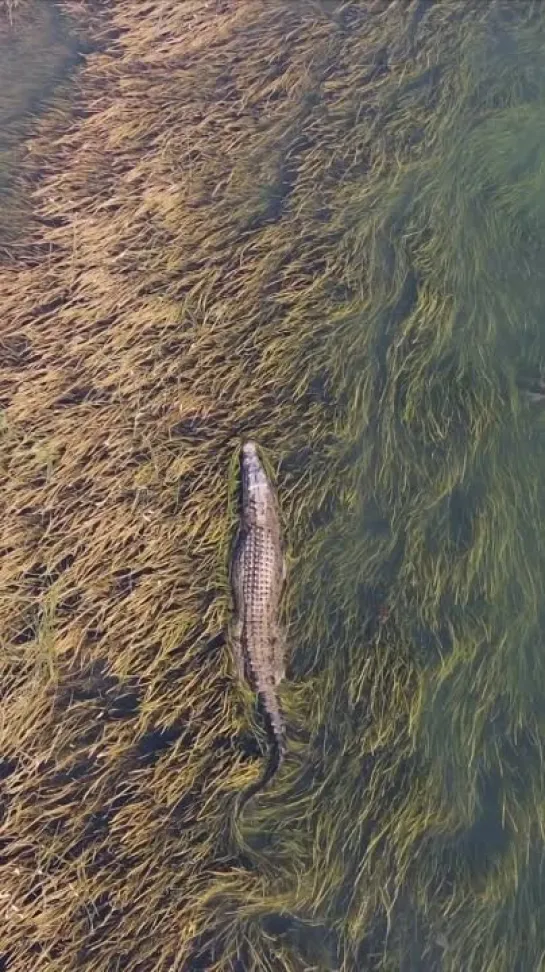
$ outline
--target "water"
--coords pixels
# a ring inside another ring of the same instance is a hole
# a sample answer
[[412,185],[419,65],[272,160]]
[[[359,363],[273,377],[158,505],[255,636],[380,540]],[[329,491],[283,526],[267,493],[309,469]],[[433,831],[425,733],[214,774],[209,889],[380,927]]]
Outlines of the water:
[[2,202],[0,221],[0,246],[3,252],[19,241],[31,215],[28,203],[28,187],[24,181],[26,172],[30,167],[25,150],[27,138],[43,112],[61,98],[63,88],[69,81],[88,46],[82,37],[77,38],[54,4],[30,0],[0,8],[0,190]]
[[[394,6],[325,3],[266,9],[200,62],[172,54],[171,5],[146,7],[152,41],[125,22],[125,65],[100,77],[100,105],[125,104],[117,132],[112,112],[80,139],[71,186],[74,225],[54,240],[62,253],[21,297],[24,332],[50,364],[45,394],[39,384],[22,424],[61,445],[39,479],[23,448],[10,452],[26,501],[14,490],[13,508],[47,509],[60,525],[41,536],[54,571],[26,569],[25,582],[52,584],[61,638],[86,644],[90,660],[84,688],[61,656],[51,713],[38,707],[45,756],[74,749],[75,771],[64,770],[65,815],[57,826],[54,765],[33,813],[15,787],[13,822],[25,821],[58,896],[77,886],[63,904],[78,930],[76,946],[65,942],[44,889],[44,926],[24,925],[40,956],[54,954],[62,968],[286,970],[332,972],[539,972],[544,962],[545,655],[543,651],[545,556],[545,409],[523,393],[538,388],[545,368],[545,16],[540,3],[478,1]],[[224,817],[245,759],[259,762],[249,704],[242,710],[224,664],[218,547],[225,534],[227,444],[249,429],[274,450],[292,555],[288,601],[293,658],[283,696],[290,745],[286,771],[245,822],[243,850],[224,855]],[[79,48],[51,5],[30,5],[14,36],[4,32],[3,179],[13,206],[4,238],[14,248],[30,216],[19,181],[26,137],[51,100],[68,97]],[[52,351],[47,330],[24,319],[39,302],[46,306],[50,286],[65,329]],[[83,519],[72,513],[73,484],[84,478]],[[68,307],[59,301],[70,266]],[[100,202],[87,191],[88,163]],[[120,172],[111,163],[118,136]],[[282,89],[285,66],[298,63]],[[217,91],[227,91],[214,119]]]
[[[382,96],[373,135],[401,159],[394,178],[389,165],[373,169],[345,217],[361,255],[368,289],[362,310],[340,319],[337,337],[347,364],[335,392],[347,405],[342,419],[352,436],[349,467],[341,461],[337,471],[340,502],[315,559],[310,559],[300,633],[310,649],[301,670],[313,664],[324,681],[325,733],[316,738],[332,782],[322,793],[331,804],[314,808],[316,830],[330,828],[329,858],[345,869],[345,881],[330,905],[356,938],[374,910],[378,940],[387,941],[385,969],[539,969],[545,943],[534,923],[542,908],[541,877],[545,856],[541,832],[543,783],[542,747],[545,680],[543,640],[544,413],[519,393],[526,382],[536,386],[545,357],[543,241],[545,47],[541,17],[522,23],[530,7],[491,4],[444,56],[432,71]],[[371,935],[355,961],[365,968],[378,944]],[[316,598],[316,572],[321,570],[326,600]],[[420,140],[421,150],[403,154],[408,137]],[[346,833],[345,805],[353,807],[352,830]],[[324,871],[316,861],[316,888]]]

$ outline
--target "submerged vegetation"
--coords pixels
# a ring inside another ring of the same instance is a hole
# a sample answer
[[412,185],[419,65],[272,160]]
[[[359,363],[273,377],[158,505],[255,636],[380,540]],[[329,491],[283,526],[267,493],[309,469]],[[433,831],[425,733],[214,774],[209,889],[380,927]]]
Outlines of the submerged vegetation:
[[[519,383],[537,381],[545,359],[544,185],[545,11],[533,2],[367,2],[150,0],[66,0],[61,13],[96,46],[71,82],[71,93],[31,126],[18,173],[32,213],[0,267],[0,382],[3,489],[0,570],[1,683],[0,966],[11,972],[190,972],[416,971],[527,972],[539,969],[545,949],[544,741],[545,415],[520,395]],[[229,602],[226,567],[234,520],[234,455],[243,433],[258,438],[275,468],[290,545],[287,605],[291,659],[281,701],[288,723],[288,757],[281,773],[232,833],[228,819],[236,794],[261,772],[263,733],[253,698],[237,683],[225,639]]]
[[17,246],[20,235],[29,231],[30,210],[27,189],[32,182],[32,169],[28,155],[23,163],[23,156],[30,151],[27,139],[30,132],[33,115],[60,102],[61,95],[88,45],[85,39],[85,29],[82,21],[82,33],[77,37],[78,28],[71,32],[56,3],[45,3],[40,0],[0,0],[0,259],[5,260]]

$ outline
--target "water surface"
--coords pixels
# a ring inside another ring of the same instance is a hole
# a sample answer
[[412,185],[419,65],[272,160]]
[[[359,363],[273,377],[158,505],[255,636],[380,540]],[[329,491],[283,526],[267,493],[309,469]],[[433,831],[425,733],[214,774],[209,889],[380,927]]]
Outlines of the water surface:
[[[22,326],[48,381],[33,380],[27,413],[18,397],[16,421],[40,435],[35,450],[12,446],[13,509],[46,509],[60,527],[42,533],[43,561],[23,578],[35,601],[50,595],[58,638],[85,645],[92,661],[78,697],[69,661],[56,659],[55,707],[44,706],[44,752],[66,760],[64,807],[56,805],[57,768],[44,762],[42,791],[27,804],[22,783],[14,795],[39,831],[47,877],[60,896],[76,881],[83,905],[62,899],[82,939],[67,944],[52,920],[35,933],[33,913],[23,914],[42,951],[54,950],[63,968],[199,969],[349,972],[539,972],[545,952],[545,779],[543,757],[545,738],[545,408],[524,393],[538,390],[545,367],[545,15],[540,2],[422,2],[410,4],[271,3],[224,24],[199,62],[192,46],[181,56],[165,25],[175,6],[146,5],[146,18],[129,14],[116,70],[100,65],[87,104],[92,125],[73,128],[71,174],[56,173],[48,213],[60,226],[50,260],[24,279]],[[290,670],[281,696],[288,724],[289,757],[282,775],[245,818],[241,846],[225,850],[226,808],[252,759],[261,767],[259,725],[228,675],[221,545],[226,538],[228,464],[239,436],[252,432],[274,453],[291,557],[288,597]],[[74,63],[75,48],[52,5],[28,5],[18,28],[2,27],[2,188],[13,208],[2,238],[14,245],[27,212],[19,181],[27,139]],[[26,619],[12,653],[37,651]],[[130,707],[111,704],[131,684]],[[65,184],[70,190],[70,214],[61,209]],[[44,913],[58,900],[43,892]],[[93,138],[91,193],[88,145]]]
[[0,225],[0,246],[4,253],[19,237],[29,217],[29,187],[24,178],[28,163],[26,156],[26,141],[39,122],[40,115],[52,108],[56,98],[60,100],[62,87],[70,79],[87,45],[76,38],[56,4],[31,0],[25,1],[0,10],[0,196],[1,202]]

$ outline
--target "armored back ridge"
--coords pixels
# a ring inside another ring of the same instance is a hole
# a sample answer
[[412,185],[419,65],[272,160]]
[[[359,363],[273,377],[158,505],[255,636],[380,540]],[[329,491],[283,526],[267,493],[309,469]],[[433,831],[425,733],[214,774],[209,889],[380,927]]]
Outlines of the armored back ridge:
[[234,611],[231,626],[231,639],[239,676],[247,679],[259,696],[268,719],[275,744],[275,750],[262,777],[241,795],[238,805],[238,812],[249,798],[267,784],[282,763],[285,749],[284,726],[277,695],[276,687],[284,675],[284,639],[279,627],[279,608],[285,573],[285,568],[279,512],[273,487],[261,463],[254,442],[245,442],[242,448],[241,462],[242,484],[242,506],[239,530],[234,549],[231,567],[231,579]]

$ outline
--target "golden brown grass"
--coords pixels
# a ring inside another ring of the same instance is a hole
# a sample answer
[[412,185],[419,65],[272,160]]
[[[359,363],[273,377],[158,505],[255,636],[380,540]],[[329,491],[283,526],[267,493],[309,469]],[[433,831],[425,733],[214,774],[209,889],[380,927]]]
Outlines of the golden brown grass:
[[[543,515],[539,420],[520,407],[515,386],[516,369],[543,356],[537,311],[523,290],[501,291],[521,241],[491,217],[511,205],[510,225],[522,227],[524,182],[515,170],[493,175],[494,139],[469,134],[489,109],[511,111],[536,96],[542,26],[533,5],[525,5],[528,77],[506,58],[497,104],[489,106],[486,67],[478,104],[471,76],[501,9],[484,5],[286,2],[118,1],[105,5],[69,0],[62,9],[104,48],[89,56],[71,91],[34,131],[22,183],[33,183],[33,223],[10,250],[0,281],[3,525],[0,563],[2,826],[0,949],[9,972],[244,970],[417,970],[497,972],[539,968],[543,805],[540,633],[543,543],[532,527]],[[276,468],[291,550],[288,602],[292,667],[283,694],[291,757],[274,787],[246,815],[238,838],[228,826],[233,797],[260,770],[262,733],[252,698],[236,684],[224,634],[229,606],[226,566],[234,513],[234,452],[243,434],[258,437]],[[479,208],[492,179],[507,179],[499,209]],[[535,283],[539,260],[529,238],[520,244]],[[517,351],[521,313],[529,341]]]

